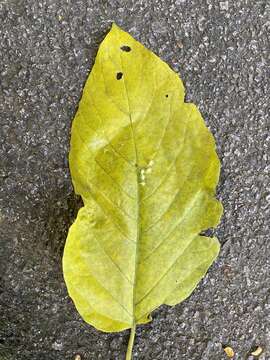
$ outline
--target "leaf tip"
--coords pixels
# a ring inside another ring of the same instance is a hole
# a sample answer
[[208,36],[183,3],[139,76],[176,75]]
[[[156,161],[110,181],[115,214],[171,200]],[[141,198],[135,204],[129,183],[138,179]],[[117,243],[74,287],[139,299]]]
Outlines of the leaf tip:
[[111,27],[111,31],[118,31],[123,30],[114,22],[113,22]]

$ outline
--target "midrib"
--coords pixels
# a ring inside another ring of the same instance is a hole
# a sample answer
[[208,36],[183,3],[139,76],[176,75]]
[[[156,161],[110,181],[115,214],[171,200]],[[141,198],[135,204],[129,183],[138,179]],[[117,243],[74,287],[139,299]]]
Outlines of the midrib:
[[140,212],[140,169],[138,163],[138,155],[133,125],[131,113],[129,112],[130,125],[131,129],[132,136],[134,149],[135,158],[135,162],[136,182],[136,237],[135,254],[134,259],[134,273],[133,282],[132,295],[133,309],[132,307],[133,322],[132,327],[135,328],[136,326],[135,310],[136,304],[135,294],[136,288],[137,278],[138,256],[139,251],[138,250],[139,243],[141,235]]
[[134,275],[133,280],[132,297],[132,301],[133,305],[132,308],[132,312],[133,320],[131,328],[132,332],[135,331],[136,325],[135,311],[136,305],[135,293],[136,289],[137,278],[138,256],[139,250],[138,252],[138,247],[141,235],[140,212],[140,181],[139,183],[140,177],[140,169],[138,163],[138,153],[135,139],[135,135],[133,125],[131,112],[129,96],[125,80],[126,73],[124,69],[121,52],[120,57],[122,66],[122,70],[124,74],[123,79],[124,86],[126,94],[130,126],[132,137],[134,151],[135,159],[135,165],[134,163],[135,168],[136,178],[136,226],[137,227],[136,234],[135,257],[134,255]]

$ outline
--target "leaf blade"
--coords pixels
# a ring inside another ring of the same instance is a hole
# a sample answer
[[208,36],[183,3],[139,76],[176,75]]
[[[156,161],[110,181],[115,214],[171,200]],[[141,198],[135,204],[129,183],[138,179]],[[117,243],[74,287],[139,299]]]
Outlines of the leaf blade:
[[215,141],[194,104],[184,103],[184,88],[181,80],[166,64],[114,24],[112,29],[101,44],[94,66],[86,84],[72,127],[70,166],[75,191],[83,197],[84,205],[69,232],[63,258],[64,277],[70,294],[78,310],[84,319],[95,327],[104,331],[119,331],[149,321],[150,313],[162,303],[173,305],[188,297],[219,253],[218,239],[198,236],[202,230],[217,226],[222,212],[222,206],[214,197],[219,175],[220,164],[215,149]]

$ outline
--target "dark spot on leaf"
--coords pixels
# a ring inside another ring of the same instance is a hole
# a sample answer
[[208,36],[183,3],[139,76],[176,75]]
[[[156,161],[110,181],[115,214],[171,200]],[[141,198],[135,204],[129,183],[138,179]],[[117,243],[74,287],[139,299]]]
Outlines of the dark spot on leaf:
[[121,48],[122,51],[129,52],[131,51],[131,48],[129,46],[125,45],[124,44]]
[[165,97],[168,98],[168,94],[166,94]]
[[123,73],[122,72],[118,72],[116,75],[116,79],[119,80],[123,77]]

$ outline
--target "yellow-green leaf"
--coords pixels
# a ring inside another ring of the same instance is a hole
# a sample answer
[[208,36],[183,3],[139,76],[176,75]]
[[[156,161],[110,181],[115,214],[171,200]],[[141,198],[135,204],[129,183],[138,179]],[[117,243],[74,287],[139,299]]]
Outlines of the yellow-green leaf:
[[100,46],[95,63],[86,83],[72,127],[69,161],[73,184],[77,194],[82,196],[84,204],[69,232],[65,247],[63,260],[64,276],[69,293],[84,320],[102,331],[112,332],[132,328],[132,334],[127,359],[131,358],[131,351],[136,325],[151,321],[150,313],[162,304],[175,305],[188,297],[219,253],[218,239],[199,235],[202,231],[217,226],[222,212],[222,206],[215,198],[215,190],[219,176],[220,163],[216,153],[214,140],[195,105],[184,102],[184,88],[179,76],[154,54],[114,24]]

